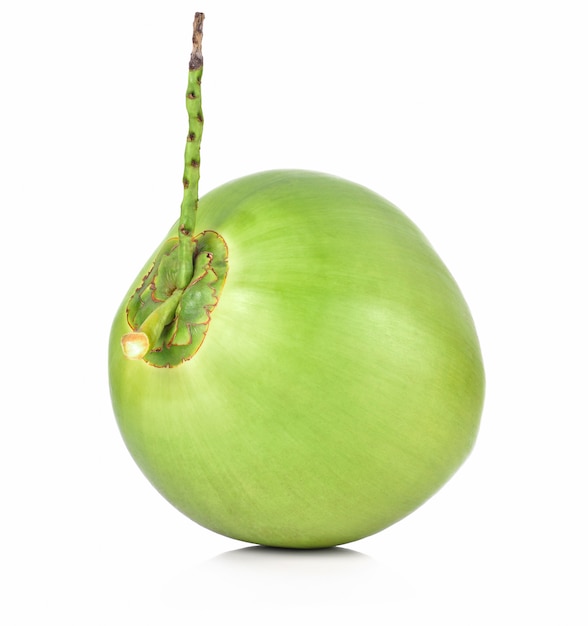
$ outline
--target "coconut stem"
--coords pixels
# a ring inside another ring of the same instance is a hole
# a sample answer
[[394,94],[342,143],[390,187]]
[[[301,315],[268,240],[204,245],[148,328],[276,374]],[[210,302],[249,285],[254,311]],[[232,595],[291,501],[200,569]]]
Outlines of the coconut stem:
[[198,202],[198,188],[200,176],[200,148],[203,130],[203,115],[201,101],[201,81],[203,66],[202,45],[204,13],[196,13],[193,25],[193,48],[189,62],[188,85],[186,93],[186,107],[189,119],[189,128],[185,150],[183,183],[184,191],[178,232],[179,244],[177,288],[183,289],[188,285],[193,273],[193,260],[195,249],[194,235]]
[[189,62],[188,85],[186,93],[186,104],[189,120],[189,128],[185,151],[183,184],[184,190],[178,232],[179,239],[175,291],[151,313],[138,329],[123,336],[121,341],[124,354],[129,359],[142,359],[159,341],[165,327],[174,320],[182,294],[192,278],[194,271],[194,257],[196,250],[196,243],[194,237],[198,199],[198,187],[200,175],[200,147],[203,129],[203,116],[201,104],[201,81],[203,64],[202,49],[203,24],[204,13],[196,13],[193,25],[193,47]]

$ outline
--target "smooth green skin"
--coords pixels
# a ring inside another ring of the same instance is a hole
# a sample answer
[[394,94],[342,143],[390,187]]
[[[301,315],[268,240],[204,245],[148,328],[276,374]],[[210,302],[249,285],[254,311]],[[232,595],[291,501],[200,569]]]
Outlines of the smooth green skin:
[[135,461],[155,487],[184,514],[213,531],[248,542],[292,548],[318,548],[346,543],[376,533],[410,513],[439,489],[464,461],[474,444],[483,403],[484,375],[478,340],[469,310],[453,278],[416,226],[388,201],[360,186],[330,176],[302,171],[270,171],[239,179],[214,190],[200,200],[196,229],[218,231],[226,240],[229,252],[229,274],[202,347],[191,360],[175,368],[158,368],[123,358],[119,338],[129,330],[124,307],[151,260],[133,283],[113,322],[109,362],[112,400],[121,433]]

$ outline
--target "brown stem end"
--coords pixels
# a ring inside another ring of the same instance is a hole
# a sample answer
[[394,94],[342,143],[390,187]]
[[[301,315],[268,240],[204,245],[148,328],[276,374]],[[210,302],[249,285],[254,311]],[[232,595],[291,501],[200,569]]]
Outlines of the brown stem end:
[[204,13],[197,12],[194,17],[193,30],[193,36],[192,40],[193,44],[193,48],[190,59],[189,66],[190,71],[200,69],[203,65],[202,45]]

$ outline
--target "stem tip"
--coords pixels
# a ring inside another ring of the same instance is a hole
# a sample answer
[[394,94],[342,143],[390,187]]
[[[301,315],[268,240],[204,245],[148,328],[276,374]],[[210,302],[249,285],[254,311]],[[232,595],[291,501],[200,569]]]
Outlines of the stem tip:
[[147,335],[143,332],[132,332],[124,335],[121,340],[122,348],[125,357],[132,360],[140,360],[146,355],[149,350],[149,340]]

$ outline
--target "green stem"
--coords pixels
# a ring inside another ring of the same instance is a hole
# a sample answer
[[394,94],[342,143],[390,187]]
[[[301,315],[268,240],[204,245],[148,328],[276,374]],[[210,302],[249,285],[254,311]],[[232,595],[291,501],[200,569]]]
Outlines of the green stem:
[[202,46],[202,33],[204,13],[195,13],[193,29],[193,48],[189,64],[188,85],[186,93],[186,107],[189,119],[189,129],[185,151],[183,184],[184,190],[178,233],[179,241],[177,288],[184,289],[188,284],[193,274],[193,260],[195,249],[194,235],[198,202],[198,187],[200,176],[200,148],[203,130],[203,115],[201,101],[201,80],[203,67]]
[[192,279],[194,271],[194,257],[196,250],[196,243],[194,239],[198,198],[198,187],[200,175],[200,147],[203,129],[203,116],[201,104],[201,82],[203,62],[202,53],[202,33],[204,14],[196,12],[193,27],[193,47],[189,64],[188,85],[186,95],[186,106],[189,118],[189,129],[185,152],[185,162],[183,182],[184,192],[178,231],[179,240],[175,289],[171,295],[157,307],[135,331],[128,333],[122,337],[122,346],[125,356],[130,359],[141,359],[156,346],[166,326],[174,320],[184,291]]

